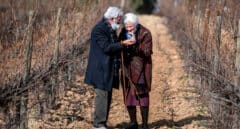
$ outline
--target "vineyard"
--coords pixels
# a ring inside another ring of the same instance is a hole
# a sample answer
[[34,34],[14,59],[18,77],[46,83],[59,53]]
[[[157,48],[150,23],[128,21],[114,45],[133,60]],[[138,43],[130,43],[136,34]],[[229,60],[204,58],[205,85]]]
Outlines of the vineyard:
[[[0,85],[0,128],[6,129],[25,128],[33,129],[50,128],[87,128],[91,123],[92,102],[94,95],[93,89],[83,84],[83,77],[87,63],[88,55],[90,32],[95,23],[101,19],[104,12],[109,6],[123,6],[123,1],[115,0],[53,0],[49,1],[45,0],[18,0],[17,2],[13,0],[0,0]],[[144,2],[132,0],[132,2],[126,2],[124,8],[125,12],[136,10],[142,13],[151,13],[146,8],[159,8],[159,12],[155,12],[154,16],[168,19],[164,23],[168,27],[171,34],[173,35],[172,40],[176,40],[181,56],[184,61],[184,70],[188,73],[187,77],[194,80],[195,91],[199,95],[198,100],[202,102],[207,108],[212,121],[206,128],[227,129],[240,129],[240,36],[240,0],[234,0],[160,0],[156,1],[152,0],[147,2],[155,5],[143,6]]]
[[[46,115],[53,109],[58,107],[57,103],[65,93],[66,88],[71,87],[72,83],[71,83],[76,74],[83,74],[85,66],[86,56],[83,56],[86,50],[89,39],[90,31],[93,25],[100,19],[99,15],[102,15],[109,5],[120,5],[117,1],[75,0],[58,2],[58,0],[49,1],[21,0],[17,2],[13,1],[1,0],[1,7],[0,18],[4,20],[0,21],[1,28],[0,33],[1,48],[0,63],[0,82],[1,118],[0,122],[1,128],[13,129],[18,127],[21,128],[26,128],[26,125],[31,128],[41,128],[39,127],[32,127],[31,121],[36,121],[40,119],[48,120],[50,116]],[[39,124],[44,128],[46,127],[42,124]],[[35,123],[33,126],[37,126]]]
[[[175,37],[180,43],[179,45],[184,53],[184,57],[189,67],[189,73],[194,77],[203,101],[208,105],[212,117],[214,121],[214,128],[220,129],[235,129],[240,128],[239,110],[240,108],[239,104],[240,96],[239,90],[240,80],[239,48],[240,42],[240,12],[239,8],[240,4],[238,0],[232,0],[228,1],[224,0],[212,0],[206,1],[196,0],[180,1],[172,0],[167,2],[161,1],[160,8],[163,14],[169,18],[170,23],[169,25],[175,35]],[[175,10],[171,10],[173,6]]]

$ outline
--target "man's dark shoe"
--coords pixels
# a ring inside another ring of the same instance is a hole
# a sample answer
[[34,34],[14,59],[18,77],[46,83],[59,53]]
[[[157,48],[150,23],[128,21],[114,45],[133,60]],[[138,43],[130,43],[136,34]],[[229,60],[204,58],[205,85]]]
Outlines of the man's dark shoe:
[[104,124],[100,124],[96,126],[92,126],[94,127],[91,129],[107,129],[108,127]]
[[138,123],[130,123],[129,125],[122,129],[138,129]]
[[94,127],[91,129],[107,129],[107,127]]

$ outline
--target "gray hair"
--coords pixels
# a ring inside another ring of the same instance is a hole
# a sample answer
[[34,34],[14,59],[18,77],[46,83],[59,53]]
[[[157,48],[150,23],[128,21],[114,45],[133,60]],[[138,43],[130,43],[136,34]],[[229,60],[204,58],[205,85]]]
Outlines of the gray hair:
[[123,12],[120,8],[116,7],[109,7],[105,13],[104,12],[104,17],[107,19],[113,18],[117,18],[119,16],[123,16]]
[[138,19],[137,15],[136,15],[132,13],[129,13],[125,14],[125,15],[123,19],[124,24],[129,23],[133,23],[136,27],[138,24]]

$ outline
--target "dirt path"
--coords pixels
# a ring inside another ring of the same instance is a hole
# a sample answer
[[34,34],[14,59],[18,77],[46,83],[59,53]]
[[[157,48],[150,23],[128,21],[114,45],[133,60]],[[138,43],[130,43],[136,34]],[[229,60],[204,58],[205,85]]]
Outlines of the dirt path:
[[[155,16],[139,16],[140,23],[149,28],[152,33],[154,42],[153,47],[154,52],[153,57],[153,79],[152,90],[150,94],[150,111],[149,120],[150,128],[155,129],[207,129],[206,124],[208,120],[208,115],[206,115],[206,111],[199,101],[194,84],[184,69],[184,63],[180,55],[179,50],[166,25],[167,21],[166,19]],[[59,109],[50,112],[50,118],[45,121],[39,121],[40,125],[46,125],[42,127],[55,128],[87,129],[93,128],[91,124],[92,118],[94,94],[92,87],[84,86],[83,80],[84,76],[80,76],[75,79],[77,79],[76,84],[71,85],[67,90],[59,105]],[[123,103],[122,90],[113,90],[113,99],[111,107],[108,125],[112,126],[114,128],[122,128],[129,120],[127,112]],[[141,123],[141,118],[138,108],[138,119],[140,125]]]

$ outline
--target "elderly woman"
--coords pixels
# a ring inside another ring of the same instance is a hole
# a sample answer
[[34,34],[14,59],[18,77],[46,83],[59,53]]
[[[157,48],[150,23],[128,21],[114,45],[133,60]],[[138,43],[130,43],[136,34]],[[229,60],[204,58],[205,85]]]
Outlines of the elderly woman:
[[136,106],[140,106],[140,108],[142,119],[142,129],[148,129],[148,123],[149,101],[149,93],[151,89],[152,69],[152,61],[151,57],[152,53],[152,39],[151,32],[145,27],[138,23],[138,19],[136,15],[132,13],[127,13],[124,17],[123,21],[124,23],[124,27],[121,32],[119,36],[122,41],[129,39],[135,40],[135,43],[133,45],[125,46],[123,53],[124,72],[123,72],[122,84],[125,83],[124,91],[127,92],[124,94],[125,102],[130,118],[130,124],[124,129],[137,129],[138,125],[136,117]]

